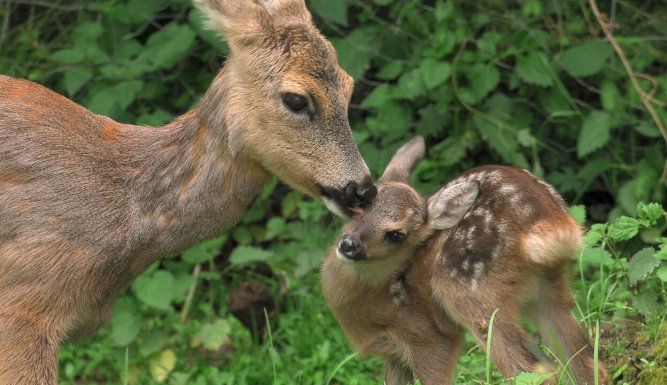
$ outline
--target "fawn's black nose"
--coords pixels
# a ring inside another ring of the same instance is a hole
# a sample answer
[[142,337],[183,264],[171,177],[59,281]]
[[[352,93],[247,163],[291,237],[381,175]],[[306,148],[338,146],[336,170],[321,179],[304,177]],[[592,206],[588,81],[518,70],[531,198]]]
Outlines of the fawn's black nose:
[[365,258],[365,254],[361,245],[361,242],[355,237],[348,235],[344,235],[338,245],[337,252],[338,255],[351,260],[357,261]]

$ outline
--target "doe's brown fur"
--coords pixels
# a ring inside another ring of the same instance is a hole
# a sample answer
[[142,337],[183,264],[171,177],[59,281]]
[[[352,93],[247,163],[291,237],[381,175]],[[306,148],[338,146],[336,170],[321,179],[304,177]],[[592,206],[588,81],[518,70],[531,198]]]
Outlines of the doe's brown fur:
[[227,38],[231,50],[228,60],[196,107],[159,129],[120,123],[94,114],[66,98],[32,82],[0,76],[0,385],[57,383],[57,351],[60,343],[94,332],[110,316],[115,294],[157,259],[175,254],[217,234],[235,223],[272,173],[297,189],[322,200],[334,211],[345,216],[375,195],[370,175],[353,141],[346,113],[353,85],[350,77],[339,67],[334,47],[315,29],[303,0],[196,0],[196,4],[206,15],[211,25]]
[[[545,343],[562,364],[568,363],[577,384],[594,384],[593,349],[584,331],[571,314],[573,302],[567,283],[567,265],[581,244],[581,228],[571,217],[564,202],[551,186],[524,170],[505,166],[489,166],[477,167],[452,180],[430,197],[424,198],[407,183],[409,173],[423,155],[424,146],[422,138],[417,138],[399,150],[378,182],[378,195],[363,217],[356,218],[344,226],[340,241],[323,262],[321,275],[325,299],[353,346],[363,354],[381,355],[386,359],[385,384],[404,385],[418,379],[425,385],[451,384],[460,344],[465,330],[471,331],[481,348],[485,350],[492,313],[496,312],[491,339],[491,357],[504,376],[509,377],[523,371],[542,371],[553,369],[551,364],[541,362],[527,347],[528,336],[520,322],[520,315],[525,314],[535,320]],[[599,365],[599,384],[609,382],[604,366]]]

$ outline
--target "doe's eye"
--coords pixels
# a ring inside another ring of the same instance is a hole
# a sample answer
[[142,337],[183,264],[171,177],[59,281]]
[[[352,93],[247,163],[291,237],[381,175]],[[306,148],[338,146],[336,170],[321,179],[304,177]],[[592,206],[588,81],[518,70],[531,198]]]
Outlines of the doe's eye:
[[398,230],[393,230],[395,231],[389,231],[385,233],[385,239],[389,242],[397,245],[402,243],[405,241],[406,235]]
[[296,113],[302,112],[308,107],[308,102],[305,96],[293,93],[286,93],[282,95],[282,99],[283,103],[287,108]]

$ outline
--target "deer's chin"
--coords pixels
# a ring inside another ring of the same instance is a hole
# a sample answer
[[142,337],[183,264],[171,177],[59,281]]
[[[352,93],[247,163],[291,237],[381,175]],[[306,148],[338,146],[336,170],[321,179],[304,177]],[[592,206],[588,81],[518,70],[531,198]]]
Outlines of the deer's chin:
[[353,217],[353,213],[347,208],[342,207],[336,200],[322,196],[322,200],[327,209],[336,215],[346,220],[347,220]]

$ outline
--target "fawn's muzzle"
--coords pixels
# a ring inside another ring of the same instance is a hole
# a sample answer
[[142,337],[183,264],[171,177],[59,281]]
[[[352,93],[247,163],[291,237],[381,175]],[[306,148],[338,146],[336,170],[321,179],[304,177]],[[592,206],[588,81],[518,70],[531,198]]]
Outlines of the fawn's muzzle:
[[361,260],[366,258],[366,256],[362,246],[360,240],[356,238],[349,235],[345,235],[338,244],[337,249],[337,254],[339,257],[355,261]]

